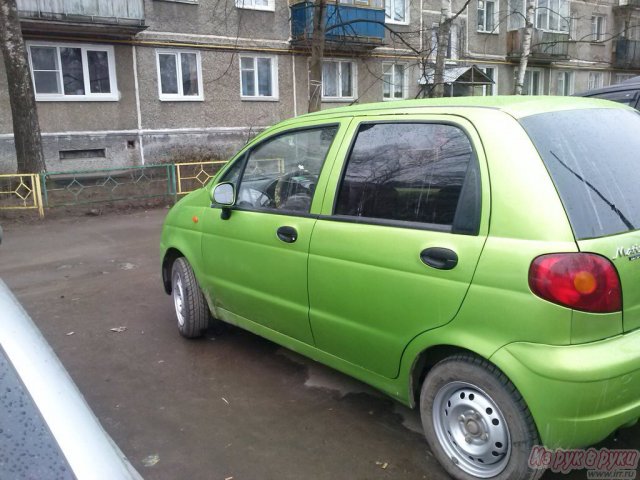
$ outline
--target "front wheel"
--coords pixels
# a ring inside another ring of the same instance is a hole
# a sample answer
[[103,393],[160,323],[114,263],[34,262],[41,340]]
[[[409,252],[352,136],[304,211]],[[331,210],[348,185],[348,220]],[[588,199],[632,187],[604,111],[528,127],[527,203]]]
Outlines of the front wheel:
[[512,383],[491,363],[472,355],[458,355],[447,358],[435,365],[426,377],[421,390],[420,409],[424,432],[434,454],[450,475],[459,480],[466,480],[491,478],[497,480],[533,480],[539,478],[544,472],[529,467],[528,461],[532,448],[539,443],[539,437],[532,417],[524,401]]
[[206,330],[209,323],[209,311],[207,303],[199,286],[192,268],[188,262],[183,256],[175,260],[172,267],[172,292],[179,331],[181,335],[187,338],[199,338]]

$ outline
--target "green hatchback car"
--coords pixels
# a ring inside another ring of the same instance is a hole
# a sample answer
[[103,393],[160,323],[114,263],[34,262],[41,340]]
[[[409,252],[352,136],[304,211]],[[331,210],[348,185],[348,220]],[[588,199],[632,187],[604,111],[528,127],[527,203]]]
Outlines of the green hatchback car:
[[239,326],[368,383],[406,405],[419,408],[426,438],[443,467],[455,478],[537,479],[543,472],[528,462],[533,447],[578,448],[593,444],[640,418],[640,265],[640,113],[609,101],[579,98],[487,97],[405,101],[353,106],[304,115],[269,128],[243,148],[207,186],[184,197],[168,212],[161,239],[162,270],[165,292],[173,295],[179,331],[185,338],[201,336],[212,318]]

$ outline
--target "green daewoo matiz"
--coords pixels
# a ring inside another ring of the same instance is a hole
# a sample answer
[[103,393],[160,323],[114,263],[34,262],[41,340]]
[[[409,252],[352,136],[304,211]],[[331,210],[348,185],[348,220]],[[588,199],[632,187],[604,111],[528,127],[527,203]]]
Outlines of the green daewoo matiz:
[[271,127],[244,147],[207,186],[183,198],[167,215],[161,239],[163,286],[173,296],[180,333],[186,337],[200,336],[212,318],[237,325],[357,378],[420,411],[426,438],[443,467],[455,478],[533,479],[543,474],[527,462],[534,446],[577,448],[593,444],[640,418],[640,113],[618,104],[585,98],[495,97],[405,101],[352,106],[301,116]]

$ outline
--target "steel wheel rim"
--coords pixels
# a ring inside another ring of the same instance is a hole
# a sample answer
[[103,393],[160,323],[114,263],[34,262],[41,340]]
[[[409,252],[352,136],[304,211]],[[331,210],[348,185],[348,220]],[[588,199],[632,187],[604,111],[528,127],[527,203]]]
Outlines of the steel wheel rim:
[[501,411],[491,397],[478,387],[465,382],[452,382],[441,388],[435,396],[432,415],[435,432],[441,447],[456,466],[468,474],[481,478],[489,478],[498,475],[505,469],[510,457],[511,445],[508,426]]
[[185,322],[184,307],[184,291],[182,279],[180,274],[177,271],[173,276],[173,296],[175,309],[178,322],[180,327],[184,326]]

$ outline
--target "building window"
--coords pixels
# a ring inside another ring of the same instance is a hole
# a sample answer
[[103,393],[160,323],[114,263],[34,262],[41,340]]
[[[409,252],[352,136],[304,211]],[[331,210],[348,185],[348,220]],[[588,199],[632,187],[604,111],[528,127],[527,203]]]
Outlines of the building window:
[[601,72],[589,72],[588,85],[588,90],[596,89],[597,88],[602,88],[604,85],[604,74]]
[[597,42],[604,41],[605,37],[606,29],[606,17],[599,15],[593,15],[591,18],[591,26],[592,30],[591,31],[592,35],[591,37],[592,41]]
[[385,0],[385,22],[390,23],[409,24],[409,0]]
[[525,95],[543,95],[543,90],[542,85],[543,75],[541,70],[526,69],[522,93]]
[[[536,0],[535,23],[535,27],[541,30],[562,33],[569,33],[570,29],[570,0]],[[526,0],[510,0],[510,11],[508,17],[508,30],[513,30],[520,29],[525,27],[526,10]]]
[[324,61],[322,73],[322,99],[329,100],[354,99],[356,95],[355,90],[355,82],[356,72],[355,63],[348,61]]
[[109,101],[118,100],[118,93],[116,81],[114,53],[113,47],[107,46],[70,44],[28,43],[29,63],[33,79],[36,101],[60,101],[71,100],[82,101],[105,100]]
[[[448,39],[449,39],[445,57],[453,60],[458,59],[458,52],[459,28],[458,24],[453,23],[450,27],[449,35]],[[439,23],[432,23],[431,31],[431,35],[429,56],[434,59],[436,58],[438,46]]]
[[496,21],[498,13],[497,5],[495,0],[478,0],[477,9],[478,24],[476,29],[480,32],[497,33],[497,23]]
[[497,79],[498,72],[496,67],[478,67],[484,74],[494,82],[493,84],[476,86],[474,88],[474,96],[490,96],[498,94]]
[[159,96],[160,100],[175,101],[197,101],[203,99],[200,53],[196,51],[176,51],[164,50],[156,50],[158,77]]
[[634,74],[616,74],[615,77],[615,84],[619,84],[631,79],[632,77],[633,79],[636,75]]
[[275,0],[235,0],[235,4],[237,8],[260,10],[275,11]]
[[240,56],[240,63],[241,87],[241,98],[249,100],[278,100],[277,66],[277,58],[269,56]]
[[406,66],[405,64],[383,63],[383,100],[394,100],[407,98],[407,89]]
[[569,9],[569,0],[537,0],[536,17],[536,27],[543,30],[555,32],[569,32],[569,22],[570,18]]
[[573,72],[565,71],[557,72],[556,83],[556,94],[562,96],[571,96],[574,92],[574,77]]

